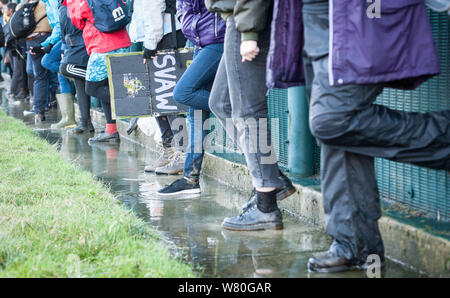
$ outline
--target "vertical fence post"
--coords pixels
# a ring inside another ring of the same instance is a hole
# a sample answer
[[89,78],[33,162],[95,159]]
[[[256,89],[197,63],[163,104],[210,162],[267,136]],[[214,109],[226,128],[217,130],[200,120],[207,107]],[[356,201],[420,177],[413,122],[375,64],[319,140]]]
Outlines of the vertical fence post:
[[309,110],[305,87],[301,87],[292,87],[288,89],[288,107],[289,111],[288,126],[288,136],[289,140],[288,155],[288,164],[290,176],[299,178],[314,175],[314,139],[310,132],[309,125]]

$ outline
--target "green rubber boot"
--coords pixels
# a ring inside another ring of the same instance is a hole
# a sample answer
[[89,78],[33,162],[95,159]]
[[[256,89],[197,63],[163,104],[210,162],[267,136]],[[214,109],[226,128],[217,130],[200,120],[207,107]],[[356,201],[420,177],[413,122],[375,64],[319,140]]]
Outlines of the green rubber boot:
[[61,112],[62,118],[58,123],[54,124],[51,125],[51,129],[68,128],[77,126],[76,125],[74,110],[73,95],[70,93],[65,93],[63,94],[56,94],[57,102]]

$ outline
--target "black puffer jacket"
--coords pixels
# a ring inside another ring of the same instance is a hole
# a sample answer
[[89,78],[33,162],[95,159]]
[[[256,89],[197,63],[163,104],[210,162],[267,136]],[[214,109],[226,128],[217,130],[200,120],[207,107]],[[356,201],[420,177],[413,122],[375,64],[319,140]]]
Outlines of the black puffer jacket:
[[82,31],[73,25],[67,11],[67,7],[65,4],[65,0],[59,7],[59,14],[63,47],[64,51],[64,55],[61,63],[68,64],[73,64],[77,66],[87,67],[89,57],[87,53],[86,48],[82,34]]
[[222,13],[222,15],[228,15],[233,14],[236,25],[239,32],[243,33],[243,39],[257,39],[257,33],[265,29],[268,24],[269,11],[273,1],[271,0],[205,0],[206,7],[209,11]]

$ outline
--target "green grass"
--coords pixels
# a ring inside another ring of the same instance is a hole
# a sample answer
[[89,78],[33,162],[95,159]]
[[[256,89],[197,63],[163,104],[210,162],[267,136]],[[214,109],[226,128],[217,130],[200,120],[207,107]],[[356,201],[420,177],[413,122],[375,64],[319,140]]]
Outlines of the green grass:
[[18,120],[7,116],[0,110],[0,277],[195,277],[192,268],[171,257],[158,232],[123,208],[114,197],[101,183],[94,180],[89,173],[61,159],[57,150],[46,142],[34,135],[33,131]]

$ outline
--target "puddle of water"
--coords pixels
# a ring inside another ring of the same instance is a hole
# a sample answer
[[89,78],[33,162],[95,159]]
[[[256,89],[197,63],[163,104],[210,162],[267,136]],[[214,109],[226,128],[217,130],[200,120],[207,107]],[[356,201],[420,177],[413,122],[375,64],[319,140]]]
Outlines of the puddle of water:
[[[307,272],[306,264],[312,252],[327,250],[330,244],[330,240],[321,229],[304,223],[291,216],[284,215],[284,231],[245,232],[235,232],[223,230],[221,224],[224,217],[239,213],[240,207],[248,198],[248,194],[242,193],[208,178],[201,178],[202,194],[190,197],[161,198],[154,194],[157,190],[178,178],[177,176],[161,176],[143,173],[145,165],[156,159],[156,154],[142,147],[125,141],[115,144],[97,144],[89,147],[86,140],[92,135],[70,135],[65,131],[53,131],[49,129],[51,123],[56,122],[58,117],[55,110],[49,111],[46,122],[36,128],[33,116],[23,116],[23,110],[29,108],[29,104],[11,105],[3,94],[1,107],[10,115],[20,119],[34,128],[37,134],[46,139],[49,143],[57,145],[63,158],[77,164],[82,168],[90,172],[98,179],[109,185],[112,191],[118,196],[125,207],[131,210],[138,216],[159,230],[164,236],[174,256],[182,257],[184,261],[193,265],[201,277],[324,277],[324,275],[314,275]],[[388,277],[419,277],[419,274],[389,260],[383,276]],[[325,276],[328,277],[366,277],[364,272],[355,271]]]

